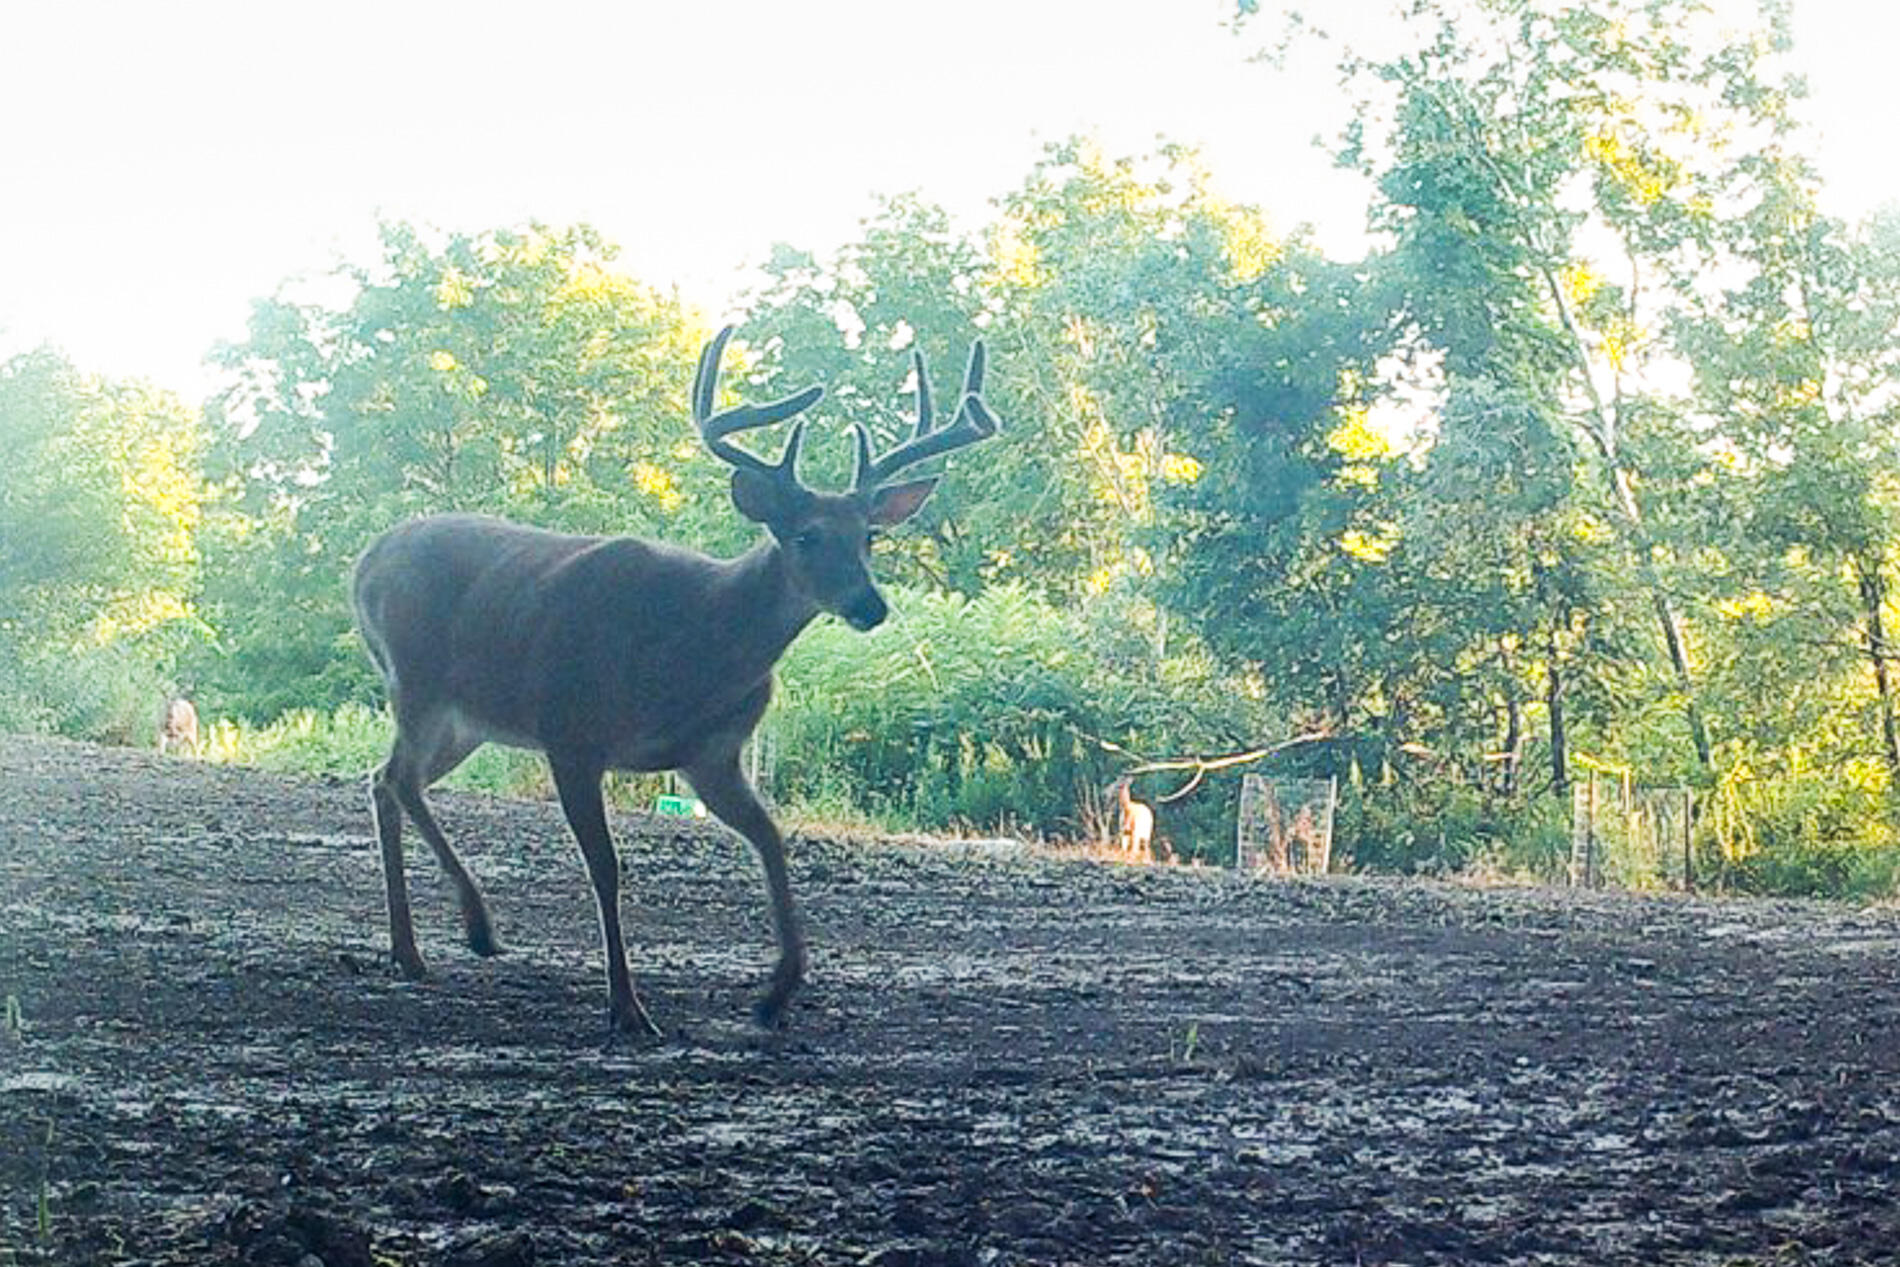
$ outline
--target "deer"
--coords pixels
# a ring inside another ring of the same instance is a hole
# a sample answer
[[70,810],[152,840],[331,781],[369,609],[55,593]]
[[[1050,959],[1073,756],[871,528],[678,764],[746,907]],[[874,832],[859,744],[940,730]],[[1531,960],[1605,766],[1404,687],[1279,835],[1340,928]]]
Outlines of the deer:
[[196,708],[188,698],[175,697],[168,700],[163,710],[158,730],[158,747],[161,755],[182,748],[194,757],[200,756],[199,718]]
[[1117,783],[1120,828],[1119,835],[1120,852],[1125,859],[1133,861],[1152,861],[1151,845],[1154,825],[1154,811],[1150,806],[1132,797],[1129,778],[1121,778]]
[[[768,708],[776,663],[807,626],[827,613],[862,633],[883,624],[889,609],[869,569],[872,537],[914,516],[938,484],[935,477],[892,482],[897,473],[997,434],[999,424],[982,397],[986,355],[981,340],[973,342],[956,411],[938,427],[923,355],[914,350],[916,418],[909,436],[878,458],[865,425],[854,422],[857,467],[848,493],[812,490],[796,474],[807,411],[823,397],[817,384],[772,401],[714,410],[720,362],[734,327],[726,326],[703,347],[692,388],[691,417],[705,449],[729,466],[732,506],[764,530],[756,546],[727,559],[641,537],[568,535],[472,514],[449,513],[408,520],[374,540],[358,559],[351,586],[356,625],[386,691],[396,730],[388,758],[370,777],[371,807],[383,865],[392,960],[406,978],[423,980],[429,972],[417,946],[404,871],[403,816],[410,818],[456,890],[468,947],[484,957],[500,950],[485,898],[431,813],[424,792],[487,742],[542,752],[596,897],[608,986],[609,1035],[662,1036],[636,991],[627,961],[619,905],[619,861],[603,802],[606,771],[679,772],[711,813],[751,845],[763,877],[779,957],[752,1015],[762,1029],[779,1029],[807,971],[807,950],[791,890],[783,835],[741,769],[740,751]],[[736,445],[733,435],[796,418],[780,458],[771,463]]]

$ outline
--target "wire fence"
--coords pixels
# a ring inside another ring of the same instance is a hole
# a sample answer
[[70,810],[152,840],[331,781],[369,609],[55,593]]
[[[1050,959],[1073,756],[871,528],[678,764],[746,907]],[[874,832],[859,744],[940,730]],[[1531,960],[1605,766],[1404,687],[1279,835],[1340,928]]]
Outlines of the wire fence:
[[1636,787],[1627,776],[1606,778],[1593,772],[1588,780],[1574,785],[1569,880],[1572,886],[1594,888],[1609,886],[1634,889],[1693,888],[1693,836],[1696,806],[1694,792],[1686,787]]
[[1248,773],[1242,780],[1235,865],[1244,873],[1283,877],[1297,874],[1322,875],[1329,869],[1337,801],[1337,779],[1272,778]]

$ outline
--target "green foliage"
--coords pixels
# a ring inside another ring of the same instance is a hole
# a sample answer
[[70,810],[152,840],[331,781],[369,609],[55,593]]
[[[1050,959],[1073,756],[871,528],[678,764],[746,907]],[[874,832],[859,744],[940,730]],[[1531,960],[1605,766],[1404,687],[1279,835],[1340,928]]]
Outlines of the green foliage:
[[[368,773],[388,756],[394,728],[384,711],[348,702],[328,713],[304,708],[286,711],[267,724],[256,726],[225,716],[210,726],[205,738],[206,759],[299,775],[354,776]],[[514,796],[542,796],[549,791],[549,780],[539,755],[490,745],[476,754],[444,781],[447,786]]]
[[347,575],[356,555],[377,532],[410,515],[451,509],[485,511],[578,531],[637,531],[691,541],[734,534],[725,506],[723,467],[700,451],[687,421],[686,388],[704,331],[680,305],[611,269],[614,250],[589,229],[530,228],[432,241],[410,226],[386,225],[377,266],[345,271],[353,296],[340,308],[278,297],[255,306],[248,340],[218,353],[236,380],[207,410],[219,438],[214,467],[233,495],[206,534],[216,548],[204,599],[220,643],[193,666],[226,709],[263,721],[290,707],[329,709],[346,700],[368,700],[373,683],[348,628]]
[[1875,898],[1891,895],[1900,885],[1900,843],[1883,790],[1867,778],[1854,778],[1852,772],[1789,771],[1774,779],[1732,779],[1723,790],[1712,823],[1716,840],[1702,864],[1714,872],[1714,883],[1731,891],[1780,896],[1849,896]]
[[1379,787],[1343,787],[1336,822],[1335,864],[1336,868],[1410,874],[1449,875],[1473,871],[1553,882],[1563,879],[1569,852],[1568,806],[1548,799],[1509,800],[1485,795],[1481,788],[1457,784],[1410,782]]
[[[1823,217],[1791,127],[1799,88],[1780,71],[1786,11],[1764,4],[1757,30],[1729,30],[1692,0],[1604,0],[1579,10],[1528,0],[1413,0],[1396,52],[1341,63],[1357,116],[1337,152],[1376,182],[1375,222],[1390,248],[1358,263],[1332,262],[1223,199],[1189,150],[1118,159],[1083,139],[1056,143],[973,234],[915,196],[885,201],[831,259],[779,248],[728,370],[749,396],[826,384],[805,474],[833,488],[847,479],[846,422],[895,443],[914,409],[907,351],[927,354],[943,409],[972,337],[986,338],[1003,437],[950,463],[924,512],[881,550],[898,617],[868,637],[820,623],[792,649],[771,716],[780,799],[835,820],[1085,833],[1112,778],[1141,757],[1237,752],[1302,731],[1322,738],[1274,757],[1270,771],[1339,777],[1341,864],[1410,873],[1484,869],[1555,879],[1565,864],[1573,764],[1710,793],[1701,860],[1708,877],[1751,892],[1889,891],[1899,870],[1900,705],[1894,698],[1892,571],[1900,528],[1900,218],[1854,229]],[[389,731],[346,607],[350,563],[376,532],[413,513],[466,508],[580,532],[638,532],[730,555],[755,538],[687,424],[686,388],[705,323],[614,267],[614,248],[584,226],[436,235],[393,223],[375,261],[342,271],[321,300],[292,288],[256,306],[247,340],[217,353],[232,381],[200,419],[159,392],[87,376],[46,351],[0,364],[0,725],[143,744],[180,681],[214,717],[213,756],[299,772],[356,773],[382,759]],[[1236,770],[1162,810],[1162,829],[1187,856],[1230,857]],[[489,748],[455,777],[464,787],[545,791],[539,760]],[[1180,786],[1150,775],[1138,790],[1151,801]],[[657,785],[633,779],[620,794],[639,804]]]
[[199,626],[191,602],[199,567],[195,534],[205,500],[198,464],[203,439],[197,416],[175,399],[137,383],[116,383],[80,373],[56,353],[41,350],[0,363],[0,547],[0,726],[120,743],[150,743],[178,653],[196,637]]
[[45,733],[124,746],[143,746],[155,743],[162,707],[175,691],[147,648],[128,641],[101,646],[93,645],[50,653],[23,648],[16,656],[0,657],[0,729]]
[[1900,741],[1891,676],[1891,564],[1900,518],[1900,450],[1895,443],[1895,390],[1900,384],[1900,223],[1890,217],[1856,232],[1818,214],[1802,166],[1787,159],[1768,170],[1760,205],[1729,231],[1734,251],[1747,263],[1742,284],[1711,295],[1678,323],[1677,335],[1697,368],[1699,389],[1719,416],[1733,455],[1719,509],[1728,514],[1719,564],[1696,578],[1715,606],[1716,664],[1710,696],[1735,733],[1754,747],[1791,737],[1816,760],[1845,762],[1877,743],[1891,783],[1900,777]]
[[[975,245],[952,232],[946,212],[909,196],[885,201],[865,223],[863,237],[823,263],[808,253],[781,245],[766,266],[767,283],[747,301],[746,334],[761,350],[759,393],[786,393],[816,381],[827,385],[824,412],[865,426],[880,452],[907,436],[914,419],[915,386],[906,352],[924,354],[940,410],[954,410],[970,341],[983,332],[1000,364],[986,386],[986,397],[1004,420],[1003,435],[986,443],[979,459],[948,462],[941,489],[891,545],[882,566],[892,579],[973,594],[990,580],[1023,579],[1058,585],[1064,578],[1021,565],[1023,539],[1047,540],[1065,530],[1042,469],[1049,461],[1040,418],[1025,407],[1024,364],[1011,340],[990,328],[988,309],[994,302],[988,263]],[[851,471],[849,446],[836,442],[808,445],[802,471],[816,487],[843,488]],[[1039,504],[1045,512],[1025,522]]]
[[[1212,479],[1177,500],[1189,544],[1187,604],[1245,612],[1250,596],[1286,594],[1250,626],[1306,627],[1257,664],[1270,689],[1325,709],[1365,783],[1351,829],[1382,866],[1443,857],[1459,865],[1536,821],[1535,757],[1549,761],[1550,817],[1560,815],[1576,750],[1630,765],[1641,779],[1713,787],[1738,747],[1849,763],[1880,743],[1900,773],[1887,656],[1893,455],[1873,403],[1890,400],[1896,312],[1883,271],[1893,252],[1859,247],[1813,214],[1813,179],[1793,148],[1793,107],[1801,91],[1777,59],[1786,46],[1786,8],[1760,5],[1754,30],[1684,0],[1615,0],[1569,9],[1527,0],[1415,0],[1395,52],[1340,59],[1356,112],[1338,154],[1376,181],[1374,220],[1395,245],[1366,268],[1372,312],[1387,304],[1398,358],[1370,368],[1372,382],[1393,382],[1397,365],[1431,401],[1427,442],[1405,462],[1374,463],[1334,514],[1341,479],[1282,438],[1236,432]],[[1341,417],[1364,393],[1365,358],[1344,357],[1317,414],[1261,410],[1282,419]],[[1254,537],[1264,567],[1204,550],[1203,522]],[[1691,398],[1659,387],[1684,362],[1701,374]],[[1876,813],[1861,820],[1874,837],[1889,832]],[[1328,545],[1351,560],[1318,566]]]
[[236,718],[220,717],[205,736],[206,757],[213,760],[295,774],[340,774],[369,771],[387,757],[394,730],[384,713],[358,704],[347,704],[328,714],[306,709],[286,711],[267,725],[252,728]]
[[53,351],[40,351],[0,364],[0,476],[0,558],[0,634],[36,643],[85,637],[101,643],[144,634],[190,616],[185,602],[195,582],[197,564],[193,535],[204,499],[198,470],[201,436],[197,417],[174,398],[138,384],[114,383],[80,373]]
[[[1545,650],[1555,673],[1574,666],[1601,678],[1616,670],[1588,654],[1608,646],[1637,651],[1666,667],[1642,679],[1652,697],[1627,701],[1638,712],[1666,693],[1682,719],[1700,784],[1713,779],[1711,747],[1684,590],[1705,533],[1691,512],[1712,477],[1702,418],[1659,389],[1664,367],[1682,354],[1664,334],[1689,308],[1708,271],[1733,264],[1722,207],[1755,199],[1763,173],[1778,162],[1797,88],[1773,61],[1784,41],[1785,11],[1764,6],[1761,30],[1732,30],[1689,1],[1603,0],[1586,8],[1557,9],[1529,0],[1418,0],[1412,47],[1377,60],[1346,58],[1359,116],[1340,152],[1379,181],[1375,218],[1398,242],[1388,267],[1415,354],[1436,354],[1453,400],[1479,383],[1486,396],[1522,403],[1500,410],[1465,411],[1459,421],[1523,468],[1525,487],[1561,495],[1538,505],[1491,498],[1498,548],[1479,562],[1513,597],[1519,642]],[[1615,543],[1623,557],[1596,568],[1560,543],[1580,532]],[[1572,577],[1562,596],[1521,582],[1527,560],[1546,574]],[[1597,580],[1586,604],[1574,580]],[[1547,442],[1568,433],[1574,453]],[[1631,636],[1646,621],[1655,633]]]
[[1355,724],[1364,654],[1379,645],[1375,630],[1397,619],[1399,573],[1384,565],[1386,474],[1393,456],[1367,434],[1350,385],[1379,355],[1377,299],[1367,297],[1354,271],[1295,254],[1232,295],[1220,328],[1232,361],[1187,379],[1193,391],[1181,400],[1180,443],[1202,474],[1165,488],[1156,543],[1166,560],[1156,584],[1163,601],[1189,617],[1216,652],[1260,671],[1274,698],[1326,718],[1335,729]]
[[786,657],[771,732],[780,746],[779,786],[793,799],[834,795],[842,784],[849,799],[876,814],[940,825],[956,819],[989,825],[1010,816],[1014,807],[1068,803],[1084,744],[1069,728],[1082,722],[1078,658],[1051,610],[1020,591],[998,589],[973,600],[911,592],[891,595],[898,616],[867,636],[827,623],[809,632]]
[[1182,690],[1200,669],[1184,658],[1142,671],[1117,671],[1092,649],[1093,613],[1065,611],[1018,587],[994,587],[974,599],[910,590],[891,595],[896,617],[866,636],[829,623],[810,631],[787,656],[768,730],[780,751],[777,784],[781,796],[798,803],[844,799],[888,820],[923,826],[1013,826],[1072,838],[1082,833],[1076,814],[1085,790],[1107,785],[1119,765],[1100,740],[1139,750],[1205,741],[1220,722],[1240,725],[1242,710],[1209,688]]

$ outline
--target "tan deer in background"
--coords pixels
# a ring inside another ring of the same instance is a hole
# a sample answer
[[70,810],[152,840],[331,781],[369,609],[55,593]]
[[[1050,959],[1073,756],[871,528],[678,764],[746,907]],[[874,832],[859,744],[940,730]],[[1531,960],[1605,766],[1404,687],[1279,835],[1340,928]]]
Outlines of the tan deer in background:
[[713,410],[720,359],[732,330],[728,326],[703,349],[693,390],[693,419],[707,448],[733,467],[730,496],[741,514],[766,528],[764,540],[742,556],[726,560],[637,538],[571,536],[472,515],[429,516],[396,527],[370,545],[355,568],[354,602],[358,627],[386,684],[397,732],[390,756],[372,778],[372,802],[385,875],[393,959],[411,979],[427,974],[416,944],[404,875],[402,818],[410,816],[457,889],[468,942],[481,955],[496,953],[497,942],[482,893],[431,815],[423,792],[487,741],[543,752],[597,896],[613,1030],[659,1033],[635,992],[624,949],[618,899],[619,868],[600,789],[606,770],[680,771],[711,812],[751,843],[763,871],[780,956],[754,1016],[764,1027],[778,1026],[805,973],[806,955],[779,831],[740,768],[739,751],[767,708],[775,663],[816,616],[830,612],[862,632],[880,625],[889,611],[868,569],[872,532],[905,520],[921,507],[937,480],[889,483],[899,471],[995,434],[996,422],[981,398],[985,359],[982,343],[973,345],[958,408],[948,426],[936,428],[922,354],[915,357],[918,420],[910,438],[875,460],[867,430],[856,425],[857,467],[853,490],[839,495],[807,489],[795,473],[804,422],[796,422],[780,460],[771,464],[731,444],[734,433],[783,421],[809,409],[824,393],[817,385],[770,403]]
[[1119,845],[1121,854],[1126,860],[1148,862],[1153,860],[1152,841],[1154,825],[1154,811],[1150,806],[1133,798],[1129,778],[1121,778],[1117,783],[1119,818]]
[[161,754],[182,749],[194,757],[201,756],[199,716],[193,703],[187,698],[175,697],[168,700],[162,713],[158,733],[158,747]]

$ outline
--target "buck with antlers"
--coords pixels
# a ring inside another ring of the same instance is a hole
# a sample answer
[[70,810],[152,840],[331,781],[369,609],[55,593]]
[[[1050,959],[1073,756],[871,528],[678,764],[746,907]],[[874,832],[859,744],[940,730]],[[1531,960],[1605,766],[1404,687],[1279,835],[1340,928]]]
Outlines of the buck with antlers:
[[606,770],[681,771],[708,808],[753,845],[764,875],[780,957],[755,1016],[767,1028],[778,1025],[806,970],[806,952],[789,885],[782,835],[740,769],[740,749],[767,708],[775,662],[812,619],[829,612],[861,631],[879,626],[889,611],[868,569],[872,530],[897,524],[917,512],[936,484],[935,478],[889,483],[897,472],[994,434],[997,424],[981,398],[985,358],[981,342],[973,346],[958,408],[948,426],[936,428],[922,354],[915,355],[917,418],[912,436],[879,459],[862,424],[856,426],[857,468],[853,490],[840,495],[808,489],[795,474],[804,421],[796,422],[778,463],[765,462],[731,443],[732,434],[793,418],[824,394],[817,385],[775,401],[714,411],[716,380],[729,326],[701,354],[692,396],[693,419],[709,451],[733,467],[730,496],[740,513],[767,529],[758,546],[729,560],[632,537],[574,537],[469,514],[428,517],[400,525],[370,544],[356,567],[353,595],[358,627],[386,686],[398,731],[389,758],[372,776],[372,800],[385,877],[393,959],[411,979],[427,974],[415,939],[404,873],[402,817],[410,816],[457,889],[468,942],[481,955],[497,951],[484,896],[432,816],[423,792],[488,740],[543,752],[597,896],[614,1030],[658,1032],[635,991],[624,951],[618,899],[619,868],[600,789]]

